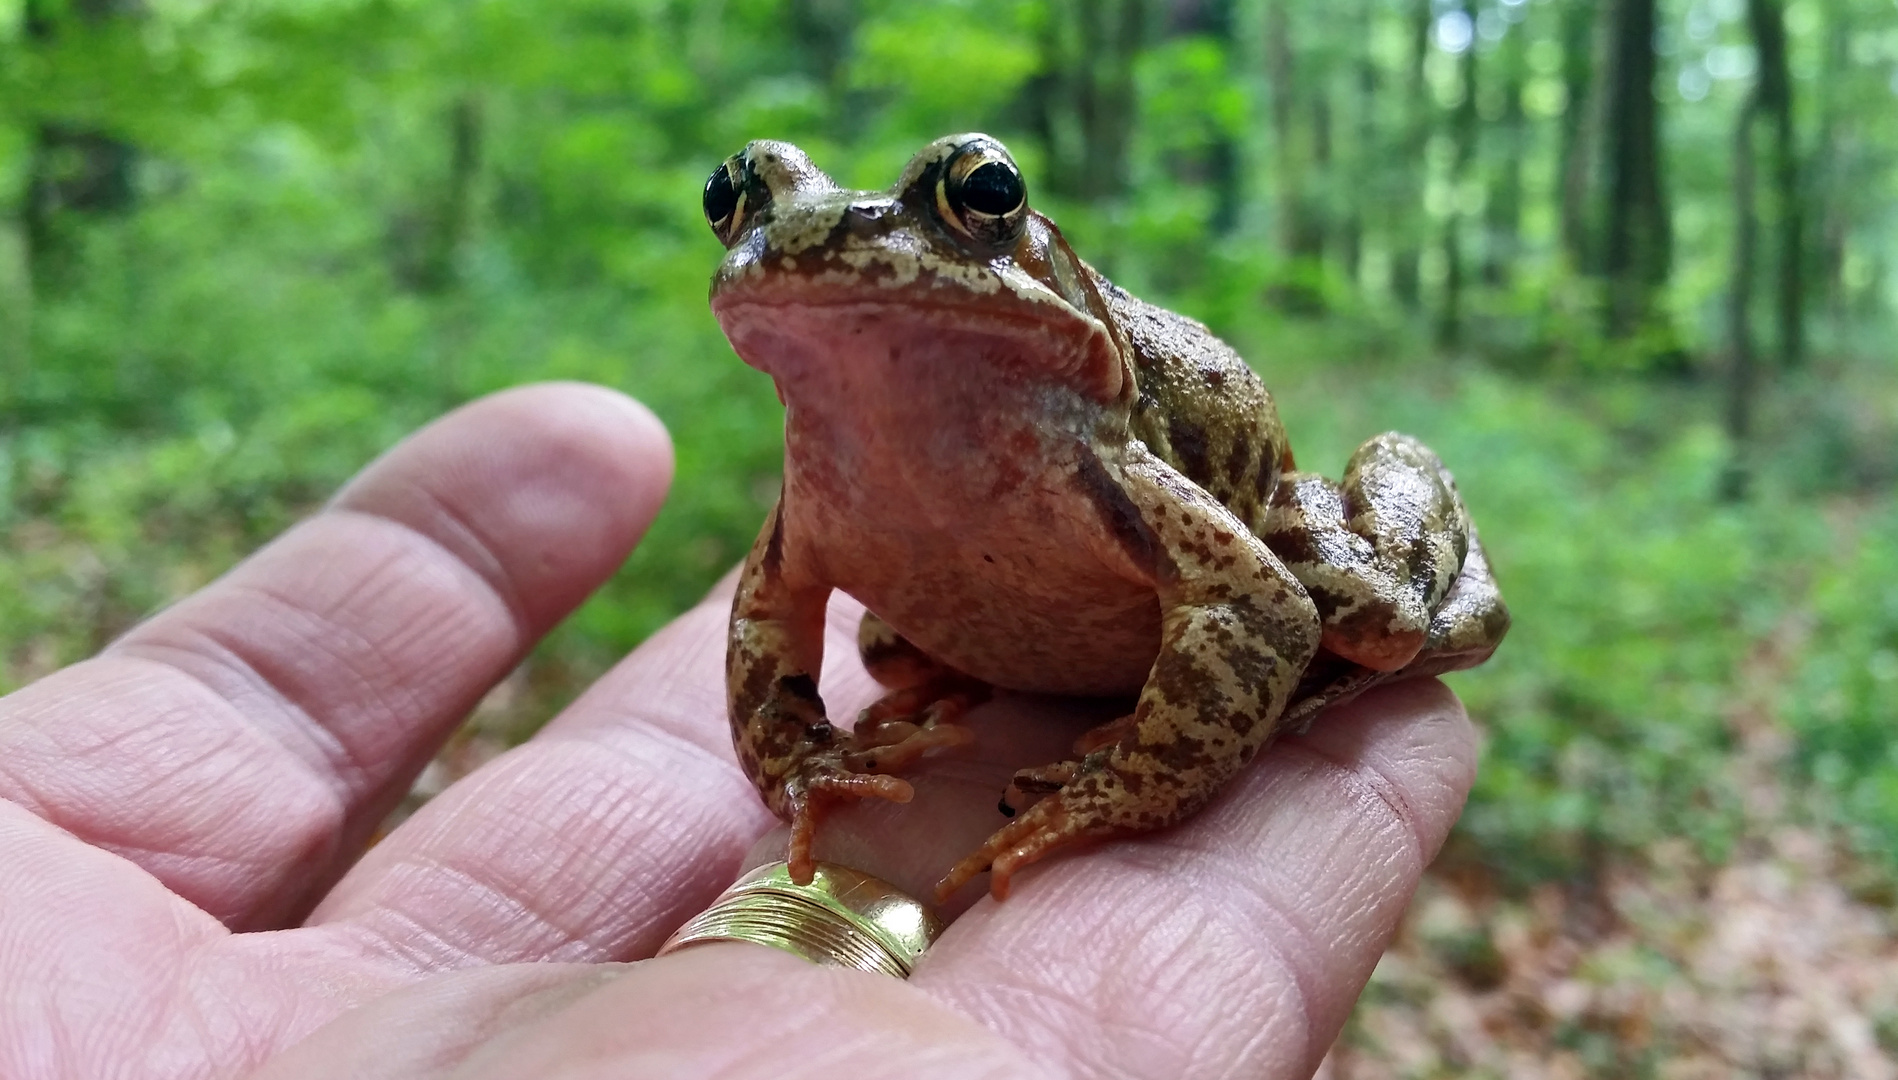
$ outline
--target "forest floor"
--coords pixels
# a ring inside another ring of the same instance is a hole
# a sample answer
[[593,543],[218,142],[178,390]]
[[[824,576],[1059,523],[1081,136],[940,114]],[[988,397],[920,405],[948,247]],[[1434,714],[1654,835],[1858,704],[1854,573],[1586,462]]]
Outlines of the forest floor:
[[1430,872],[1318,1080],[1410,1080],[1448,1076],[1545,1080],[1635,1076],[1685,1080],[1739,1077],[1877,1080],[1898,1077],[1898,921],[1890,877],[1855,858],[1831,831],[1801,824],[1800,795],[1783,780],[1791,740],[1772,713],[1773,690],[1803,630],[1799,619],[1788,619],[1744,662],[1728,717],[1735,773],[1745,794],[1746,839],[1724,864],[1708,864],[1682,842],[1665,841],[1638,855],[1607,856],[1584,881],[1545,884],[1520,897],[1501,896],[1492,873],[1454,838]]

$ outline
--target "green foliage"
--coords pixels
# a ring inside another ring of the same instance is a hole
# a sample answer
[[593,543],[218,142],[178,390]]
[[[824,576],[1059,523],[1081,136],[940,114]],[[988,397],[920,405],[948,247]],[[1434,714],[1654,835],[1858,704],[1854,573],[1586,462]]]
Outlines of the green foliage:
[[1823,522],[1842,537],[1849,555],[1814,567],[1811,641],[1787,690],[1786,712],[1799,739],[1799,764],[1823,787],[1834,815],[1849,826],[1859,846],[1898,864],[1898,741],[1892,737],[1898,726],[1898,506],[1888,505],[1869,514],[1838,506]]

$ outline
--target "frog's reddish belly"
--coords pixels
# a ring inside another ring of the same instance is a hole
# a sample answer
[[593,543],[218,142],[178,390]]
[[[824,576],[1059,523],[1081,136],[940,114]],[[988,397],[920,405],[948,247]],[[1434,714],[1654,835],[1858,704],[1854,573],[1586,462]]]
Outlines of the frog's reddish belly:
[[[1159,646],[1159,609],[1154,591],[1111,573],[1091,552],[1094,540],[1064,514],[1067,509],[1033,491],[1015,491],[972,509],[957,528],[927,530],[891,528],[890,520],[930,510],[921,500],[904,500],[901,493],[859,488],[845,492],[794,473],[787,480],[787,532],[808,545],[829,583],[857,598],[929,655],[990,683],[1017,690],[1088,695],[1135,693],[1145,682]],[[863,497],[876,501],[875,513],[864,513]]]
[[919,333],[913,309],[892,316],[875,307],[775,311],[769,319],[727,321],[746,356],[766,356],[786,403],[785,555],[790,575],[829,584],[859,599],[925,652],[984,681],[1017,690],[1094,695],[1136,693],[1145,682],[1160,644],[1157,595],[1109,532],[1104,514],[1076,478],[1085,456],[1096,454],[1100,406],[1054,384],[1017,338],[938,325]]

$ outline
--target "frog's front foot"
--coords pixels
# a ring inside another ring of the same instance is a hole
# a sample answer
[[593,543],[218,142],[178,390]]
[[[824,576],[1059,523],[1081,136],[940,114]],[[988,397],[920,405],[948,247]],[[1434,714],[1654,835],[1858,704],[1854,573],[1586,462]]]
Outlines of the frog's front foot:
[[901,778],[862,770],[860,761],[854,761],[862,752],[840,749],[805,758],[796,766],[793,775],[784,783],[784,801],[791,827],[787,858],[790,876],[799,884],[808,884],[813,878],[815,865],[814,848],[817,825],[825,813],[836,804],[868,798],[878,798],[897,803],[909,803],[914,794],[912,785]]

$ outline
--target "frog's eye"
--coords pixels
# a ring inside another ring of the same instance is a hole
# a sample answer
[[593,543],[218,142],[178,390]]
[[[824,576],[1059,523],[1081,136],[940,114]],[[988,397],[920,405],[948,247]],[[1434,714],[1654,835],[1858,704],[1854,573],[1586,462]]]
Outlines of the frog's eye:
[[741,155],[728,159],[715,170],[707,181],[703,193],[703,208],[707,220],[718,239],[729,246],[744,224],[748,210],[742,172],[744,167]]
[[956,152],[942,172],[937,189],[937,209],[944,221],[974,240],[998,247],[1010,246],[1021,234],[1027,213],[1025,181],[1016,165],[998,145],[991,142],[975,142]]

